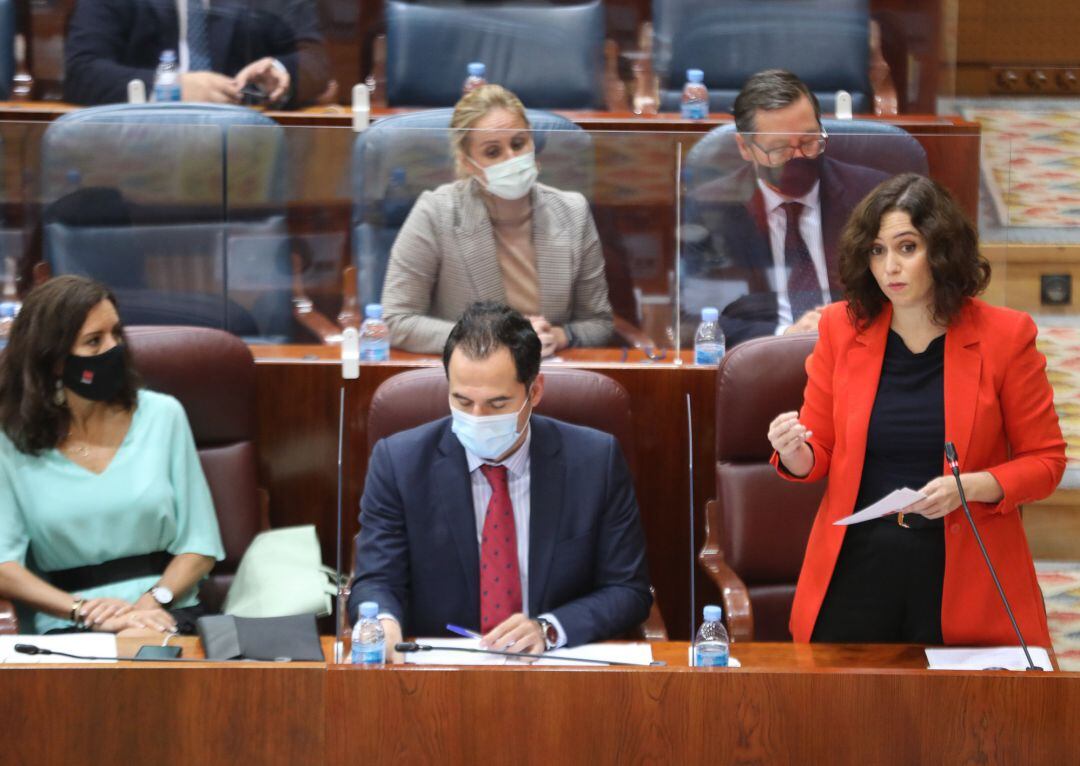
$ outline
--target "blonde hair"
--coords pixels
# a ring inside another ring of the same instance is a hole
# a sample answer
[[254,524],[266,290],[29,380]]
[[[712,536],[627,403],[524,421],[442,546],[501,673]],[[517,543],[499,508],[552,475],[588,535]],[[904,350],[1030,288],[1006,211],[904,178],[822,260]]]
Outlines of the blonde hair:
[[451,131],[451,143],[457,176],[462,179],[470,175],[466,163],[470,130],[480,120],[494,109],[505,109],[511,112],[521,120],[528,130],[529,123],[523,104],[514,93],[497,84],[488,84],[476,88],[461,98],[455,106],[450,125]]

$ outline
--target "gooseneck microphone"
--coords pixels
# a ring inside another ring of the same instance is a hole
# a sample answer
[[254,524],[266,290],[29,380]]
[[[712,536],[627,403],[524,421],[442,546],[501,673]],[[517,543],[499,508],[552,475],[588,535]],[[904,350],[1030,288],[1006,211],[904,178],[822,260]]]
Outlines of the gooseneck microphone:
[[52,655],[61,656],[77,660],[88,661],[133,662],[179,662],[183,663],[200,661],[187,658],[169,658],[131,657],[108,657],[73,654],[32,644],[16,643],[13,648],[16,653],[31,655]]
[[[436,647],[415,642],[402,642],[395,644],[395,650],[401,654],[436,650],[441,651],[454,651],[466,653],[487,654],[507,657],[522,658],[535,660],[543,658],[543,654],[538,654],[500,650],[460,647]],[[553,659],[610,666],[649,667],[647,664],[622,662],[587,658],[580,658],[560,656]]]
[[945,442],[945,455],[950,468],[956,482],[962,507],[1001,599],[1004,607],[1021,646],[1028,664],[1027,671],[1041,671],[1042,669],[1033,662],[1027,645],[1022,635],[1010,604],[1005,594],[990,558],[976,526],[966,498],[960,477],[959,463],[955,445],[951,442]]

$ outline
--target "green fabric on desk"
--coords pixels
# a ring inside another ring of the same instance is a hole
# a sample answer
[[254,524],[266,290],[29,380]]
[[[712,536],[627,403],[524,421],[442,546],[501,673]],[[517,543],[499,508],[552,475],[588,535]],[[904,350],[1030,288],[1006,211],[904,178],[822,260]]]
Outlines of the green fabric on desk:
[[[37,570],[47,579],[49,571],[101,563],[112,559],[164,550],[174,554],[195,553],[223,560],[224,552],[213,503],[184,410],[176,398],[141,389],[130,428],[108,468],[101,474],[93,474],[54,448],[35,457],[18,452],[8,438],[0,432],[0,562],[13,561],[26,565],[28,549]],[[112,597],[133,601],[159,580],[157,574],[80,591],[81,597]],[[72,625],[69,621],[36,612],[32,629],[39,633]],[[195,588],[176,597],[175,608],[198,604]]]

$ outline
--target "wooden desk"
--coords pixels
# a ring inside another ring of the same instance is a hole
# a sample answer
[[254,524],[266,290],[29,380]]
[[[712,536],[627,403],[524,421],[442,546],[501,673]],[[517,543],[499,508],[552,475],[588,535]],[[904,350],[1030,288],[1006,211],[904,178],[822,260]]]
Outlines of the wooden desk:
[[670,665],[650,668],[404,667],[370,670],[317,663],[188,664],[12,666],[1,669],[0,717],[5,723],[3,763],[38,764],[315,764],[520,764],[736,763],[745,764],[1064,764],[1074,762],[1080,741],[1074,713],[1080,703],[1080,673],[928,672],[918,646],[735,644],[732,651],[743,663],[742,669],[702,671],[685,667],[686,643],[654,644],[654,656]]

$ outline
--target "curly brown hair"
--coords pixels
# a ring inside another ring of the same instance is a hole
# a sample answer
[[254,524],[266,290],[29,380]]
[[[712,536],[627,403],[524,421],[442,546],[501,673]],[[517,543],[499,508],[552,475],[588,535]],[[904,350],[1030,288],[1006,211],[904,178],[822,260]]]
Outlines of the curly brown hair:
[[[66,404],[58,404],[54,398],[59,370],[68,356],[91,309],[106,299],[117,307],[114,294],[101,283],[80,276],[66,275],[51,279],[30,291],[11,327],[8,344],[0,358],[0,428],[20,452],[35,455],[57,446],[68,431],[71,413]],[[130,410],[134,409],[141,381],[132,361],[129,346],[121,331],[126,373],[124,384],[112,403]]]
[[848,304],[848,312],[854,324],[865,328],[881,312],[887,300],[869,268],[869,256],[885,215],[894,211],[908,213],[912,223],[926,242],[928,259],[934,284],[932,312],[936,322],[946,326],[957,316],[967,298],[976,296],[986,288],[991,274],[990,264],[979,252],[977,231],[950,193],[936,181],[914,173],[905,173],[882,182],[859,203],[846,223],[839,242],[839,274]]

